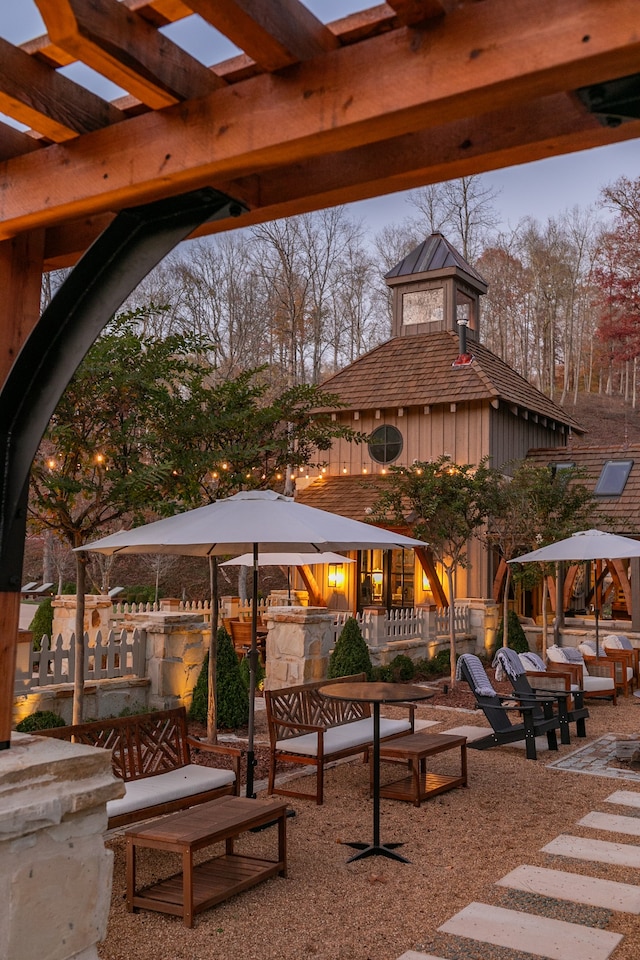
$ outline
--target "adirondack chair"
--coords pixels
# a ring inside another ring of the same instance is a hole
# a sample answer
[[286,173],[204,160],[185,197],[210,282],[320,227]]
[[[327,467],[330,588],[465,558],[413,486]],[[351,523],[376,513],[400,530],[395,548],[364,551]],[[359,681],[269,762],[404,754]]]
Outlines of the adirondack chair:
[[[540,677],[540,685],[532,686],[526,667],[514,649],[502,647],[496,654],[492,665],[496,671],[496,681],[506,676],[510,681],[516,694],[545,701],[551,697],[555,697],[560,726],[560,737],[563,744],[570,744],[570,722],[576,722],[576,733],[578,737],[586,737],[585,719],[590,715],[584,706],[582,694],[578,689],[573,696],[566,675],[558,674],[563,684],[562,689],[553,689],[544,685],[546,671],[542,662],[543,670],[536,675]],[[543,715],[543,710],[540,706],[539,715]]]
[[[468,742],[469,748],[480,749],[521,741],[525,742],[527,759],[537,760],[535,738],[546,733],[549,750],[558,750],[556,732],[560,725],[560,721],[553,709],[554,699],[536,700],[522,697],[514,693],[508,697],[500,697],[493,688],[479,658],[472,654],[464,654],[457,659],[456,678],[465,680],[473,690],[477,707],[482,710],[492,729],[492,733],[487,736]],[[520,721],[511,722],[510,714],[520,715]]]

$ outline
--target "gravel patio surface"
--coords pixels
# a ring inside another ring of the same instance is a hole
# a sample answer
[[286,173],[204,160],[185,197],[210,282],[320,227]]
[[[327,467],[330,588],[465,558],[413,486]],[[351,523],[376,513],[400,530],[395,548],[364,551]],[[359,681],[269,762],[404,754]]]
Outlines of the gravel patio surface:
[[[539,852],[543,846],[561,833],[638,845],[638,839],[615,834],[600,834],[576,824],[590,810],[633,815],[633,810],[608,805],[604,799],[617,789],[640,790],[638,781],[592,776],[546,766],[550,760],[561,758],[608,733],[631,734],[640,730],[640,700],[632,697],[612,703],[591,701],[586,741],[574,739],[556,753],[543,752],[535,762],[526,760],[523,749],[514,746],[468,751],[470,785],[441,794],[418,807],[391,800],[381,800],[381,842],[404,841],[401,853],[412,861],[407,865],[376,856],[350,865],[346,861],[352,850],[341,842],[372,839],[372,804],[368,796],[368,768],[358,760],[340,763],[325,773],[325,805],[294,799],[289,801],[296,815],[288,820],[288,877],[271,879],[197,916],[192,930],[179,919],[147,911],[129,915],[125,907],[124,834],[110,834],[106,843],[114,855],[113,898],[107,937],[98,949],[101,960],[219,960],[236,957],[245,960],[395,960],[408,950],[419,950],[455,960],[517,960],[529,956],[437,933],[437,927],[474,900],[601,927],[625,935],[613,960],[636,960],[640,953],[640,931],[637,917],[514,892],[494,885],[509,871],[525,863],[636,884],[639,879],[633,869],[568,860]],[[463,725],[486,726],[482,715],[469,709],[470,698],[463,683],[457,691],[418,705],[417,718],[438,722],[431,730],[439,733]],[[144,850],[139,857],[140,882],[151,882],[181,869],[169,854]],[[236,849],[272,856],[276,848],[276,829],[241,836]],[[256,726],[257,778],[264,776],[266,729],[264,713],[258,710]],[[458,750],[434,757],[430,768],[445,773],[458,771]],[[396,778],[401,767],[382,765],[382,780]]]

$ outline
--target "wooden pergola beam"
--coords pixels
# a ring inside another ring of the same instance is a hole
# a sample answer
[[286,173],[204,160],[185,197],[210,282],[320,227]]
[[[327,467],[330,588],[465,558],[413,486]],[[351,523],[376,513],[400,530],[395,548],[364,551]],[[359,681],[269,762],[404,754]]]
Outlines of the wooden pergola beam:
[[162,34],[136,13],[129,10],[116,0],[92,0],[91,5],[84,0],[36,0],[51,40],[55,45],[83,62],[154,109],[159,109],[184,100],[207,95],[225,83],[216,75]]
[[[592,117],[577,108],[571,98],[560,94],[534,104],[525,117],[521,111],[498,111],[470,121],[466,120],[439,128],[345,151],[337,157],[332,155],[230,181],[221,181],[213,184],[219,189],[242,199],[251,209],[236,221],[219,221],[199,227],[195,236],[203,236],[284,217],[376,196],[382,193],[412,189],[426,184],[505,167],[640,136],[640,121],[605,129]],[[102,214],[50,228],[47,232],[45,263],[47,270],[71,265],[108,223],[113,214]]]
[[63,142],[84,133],[124,120],[124,114],[111,104],[82,87],[0,38],[0,111],[24,124],[37,130],[45,137],[55,142]]
[[266,3],[262,0],[190,0],[190,5],[196,13],[226,36],[265,70],[275,71],[299,62],[312,59],[321,54],[337,48],[339,43],[335,35],[298,0],[279,0],[278,5]]
[[[640,35],[637,31],[634,0],[617,0],[617,16],[603,3],[594,3],[588,23],[581,0],[568,0],[559,12],[553,0],[541,0],[534,13],[528,5],[515,4],[511,17],[502,4],[480,4],[449,17],[429,31],[400,29],[298,66],[294,74],[275,86],[270,76],[258,76],[198,100],[127,120],[115,126],[89,134],[60,148],[56,144],[38,153],[8,161],[0,170],[0,179],[19,179],[25,189],[3,193],[0,201],[1,237],[35,227],[136,204],[208,184],[224,182],[332,155],[336,159],[348,149],[440,127],[445,116],[449,123],[498,110],[529,109],[531,101],[634,69],[640,59]],[[74,168],[74,178],[67,176],[70,162]],[[548,26],[540,33],[539,16]]]

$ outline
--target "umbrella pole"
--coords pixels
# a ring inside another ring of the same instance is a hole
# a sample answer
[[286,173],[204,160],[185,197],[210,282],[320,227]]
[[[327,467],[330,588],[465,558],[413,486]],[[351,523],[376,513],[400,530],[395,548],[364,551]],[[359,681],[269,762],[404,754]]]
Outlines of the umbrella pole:
[[248,733],[247,760],[246,795],[249,798],[255,798],[254,787],[254,769],[256,764],[254,750],[255,691],[256,687],[257,663],[258,656],[257,645],[258,590],[258,543],[253,544],[253,584],[251,648],[249,654],[249,710]]

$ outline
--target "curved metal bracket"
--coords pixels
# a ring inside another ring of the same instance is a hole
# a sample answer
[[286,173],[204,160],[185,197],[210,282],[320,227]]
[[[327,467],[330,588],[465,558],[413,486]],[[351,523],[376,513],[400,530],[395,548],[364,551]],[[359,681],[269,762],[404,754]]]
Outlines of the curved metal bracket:
[[85,254],[62,284],[24,344],[0,393],[0,593],[20,591],[29,472],[40,441],[63,392],[83,358],[105,325],[137,285],[163,257],[198,226],[207,221],[240,215],[247,208],[217,190],[205,189],[121,211]]

